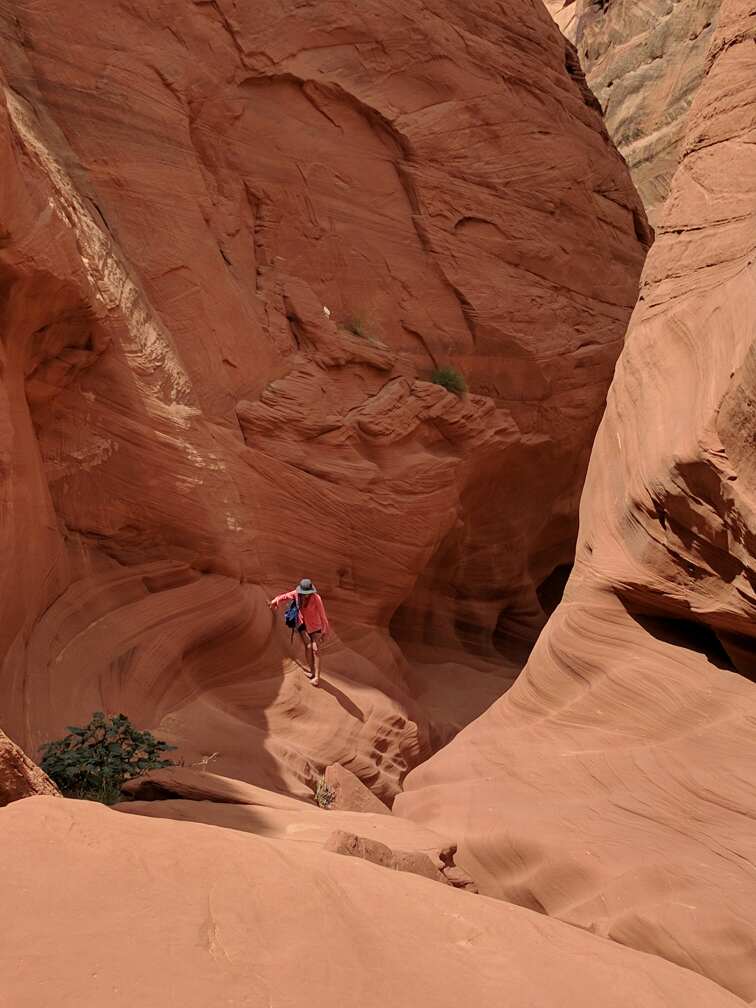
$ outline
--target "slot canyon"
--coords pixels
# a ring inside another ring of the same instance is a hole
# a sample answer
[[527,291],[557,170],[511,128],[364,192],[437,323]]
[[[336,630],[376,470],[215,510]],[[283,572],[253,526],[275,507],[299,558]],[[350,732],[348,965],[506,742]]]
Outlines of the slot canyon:
[[[0,900],[0,1008],[290,1006],[575,1008],[716,1008],[756,1003],[756,11],[744,0],[359,0],[8,0],[0,9],[0,579]],[[324,635],[312,627],[305,578],[311,578],[329,616]],[[297,628],[270,601],[300,585]],[[97,795],[71,780],[103,772]]]

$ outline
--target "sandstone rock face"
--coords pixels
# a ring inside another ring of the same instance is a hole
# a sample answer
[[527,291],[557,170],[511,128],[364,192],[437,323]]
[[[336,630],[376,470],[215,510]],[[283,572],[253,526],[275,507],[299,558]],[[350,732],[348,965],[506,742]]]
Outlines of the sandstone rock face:
[[356,812],[368,812],[380,814],[390,814],[390,810],[353,774],[338,764],[334,764],[326,768],[323,776],[326,783],[333,793],[334,797],[331,808],[335,810],[346,810]]
[[565,35],[576,44],[589,84],[601,104],[611,136],[625,157],[652,224],[656,227],[682,150],[689,110],[704,74],[706,59],[722,0],[647,0],[642,5],[633,0],[553,0],[546,4]]
[[[135,799],[114,807],[125,813],[182,821],[199,822],[361,858],[393,870],[407,871],[460,888],[478,892],[474,880],[455,863],[456,843],[413,822],[392,815],[373,794],[342,768],[327,776],[336,787],[336,802],[326,810],[240,781],[182,768],[170,768],[150,773],[127,783],[122,790]],[[351,797],[352,809],[340,807]]]
[[[306,798],[321,768],[338,761],[389,801],[405,773],[458,728],[458,720],[417,704],[409,664],[396,643],[429,647],[428,667],[453,654],[463,673],[466,653],[491,658],[505,639],[532,639],[544,615],[535,589],[572,555],[579,489],[650,237],[642,208],[558,31],[541,6],[522,0],[506,5],[455,0],[410,3],[146,0],[16,0],[3,10],[0,108],[2,341],[0,405],[0,662],[0,721],[30,751],[96,710],[119,711],[177,744],[187,764],[216,755],[218,772]],[[315,691],[303,679],[297,650],[263,603],[305,574],[314,577],[337,630],[326,651],[326,688]],[[465,374],[471,393],[461,400],[427,380],[435,367],[449,365]],[[497,690],[489,668],[469,712],[477,714]]]
[[[734,1008],[742,1002],[694,973],[620,947],[543,916],[497,901],[475,897],[406,873],[389,872],[368,863],[215,828],[125,816],[92,803],[33,798],[0,810],[4,857],[0,896],[4,914],[12,923],[0,941],[0,975],[7,1004],[67,1008],[132,1008],[135,1002],[198,1008],[225,1003],[260,1008],[280,1001],[295,1008],[330,1008],[334,1005],[456,1008],[463,1002],[482,1008],[499,1008],[504,990],[509,1008],[529,1008],[535,1003],[577,1008],[594,1003],[599,990],[604,1008],[670,1008]],[[34,970],[18,969],[33,954]]]
[[703,83],[690,115],[682,162],[676,174],[595,445],[581,508],[581,528],[576,565],[565,595],[512,691],[409,779],[395,810],[460,838],[459,860],[487,893],[530,906],[705,974],[750,1002],[756,997],[756,875],[754,716],[756,712],[756,593],[756,454],[754,448],[756,365],[756,161],[753,156],[756,92],[756,12],[742,0],[731,0],[722,8]]
[[420,855],[428,859],[439,873],[455,866],[454,857],[457,847],[453,839],[408,820],[385,814],[324,809],[253,786],[219,777],[203,786],[202,782],[176,776],[165,776],[161,776],[136,788],[133,781],[124,790],[136,796],[136,800],[124,802],[114,807],[119,811],[127,814],[202,823],[256,834],[273,839],[306,845],[311,848],[325,848],[336,831],[357,837],[364,843],[383,845],[391,850]]
[[33,795],[58,795],[59,791],[52,781],[37,765],[33,763],[19,747],[0,730],[0,807],[13,801]]
[[[565,36],[574,43],[577,37],[579,24],[582,16],[585,12],[582,0],[544,0],[547,8]],[[606,11],[606,4],[603,9]]]
[[304,806],[300,800],[241,781],[227,778],[216,774],[182,767],[170,767],[150,772],[126,782],[121,790],[131,798],[143,801],[155,801],[174,798],[244,805],[258,805],[278,809],[300,811]]
[[356,857],[381,866],[389,870],[409,872],[446,885],[450,884],[442,873],[425,853],[418,852],[394,851],[386,845],[374,840],[361,837],[343,830],[336,830],[328,839],[323,847],[325,851],[351,857]]

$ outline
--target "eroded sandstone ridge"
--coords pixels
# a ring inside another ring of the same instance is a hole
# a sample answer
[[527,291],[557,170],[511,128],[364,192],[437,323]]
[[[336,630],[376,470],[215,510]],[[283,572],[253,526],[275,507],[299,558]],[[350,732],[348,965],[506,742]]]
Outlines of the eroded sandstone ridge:
[[[281,840],[273,842],[230,829],[122,815],[94,803],[32,798],[0,810],[5,861],[0,883],[3,912],[11,922],[0,942],[2,993],[8,1004],[68,1008],[132,1008],[135,1002],[197,1008],[226,1003],[258,1008],[284,1003],[292,1008],[332,1008],[336,1005],[454,1008],[465,1002],[480,1008],[500,1008],[504,991],[509,1008],[530,1008],[534,1003],[582,1008],[600,998],[603,1008],[738,1008],[743,1003],[705,979],[653,957],[644,956],[518,907],[461,892],[427,879]],[[33,958],[34,970],[23,968]]]
[[[338,761],[390,800],[404,772],[500,694],[515,670],[493,659],[502,640],[531,639],[545,617],[537,590],[572,555],[578,498],[590,445],[632,304],[649,235],[642,207],[575,66],[565,64],[564,42],[540,4],[437,0],[433,3],[143,0],[15,0],[2,10],[0,273],[2,286],[0,723],[29,750],[99,710],[120,711],[178,744],[189,764],[216,753],[219,772],[309,797],[316,769]],[[263,602],[307,573],[326,596],[338,635],[328,649],[328,687],[315,692],[306,686],[286,636]],[[462,371],[472,393],[462,401],[427,380],[437,365]],[[423,668],[439,683],[429,706]]]
[[723,4],[705,76],[689,118],[683,156],[643,278],[640,296],[594,448],[583,498],[576,565],[564,597],[512,691],[409,779],[397,811],[461,838],[459,860],[483,891],[529,906],[707,975],[750,1002],[756,997],[756,862],[755,800],[756,637],[756,398],[756,157],[756,11],[742,0]]
[[681,153],[688,112],[704,74],[707,55],[722,0],[646,0],[642,3],[632,0],[547,0],[547,5],[566,36],[574,42],[591,88],[601,103],[610,134],[627,161],[652,224],[656,225]]

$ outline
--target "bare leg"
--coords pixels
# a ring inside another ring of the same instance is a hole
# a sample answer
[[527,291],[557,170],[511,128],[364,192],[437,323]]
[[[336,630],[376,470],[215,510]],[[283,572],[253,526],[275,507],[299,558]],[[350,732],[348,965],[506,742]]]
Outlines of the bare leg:
[[312,643],[310,636],[305,630],[299,633],[305,649],[305,657],[310,670],[306,672],[308,678],[312,679],[314,674],[313,671]]
[[306,674],[315,686],[319,685],[320,669],[320,662],[318,641],[319,633],[317,630],[312,635],[303,630],[300,635],[304,643],[309,670]]
[[312,672],[312,682],[316,687],[319,683],[320,673],[320,662],[318,638],[316,636],[311,639],[309,655],[311,674]]

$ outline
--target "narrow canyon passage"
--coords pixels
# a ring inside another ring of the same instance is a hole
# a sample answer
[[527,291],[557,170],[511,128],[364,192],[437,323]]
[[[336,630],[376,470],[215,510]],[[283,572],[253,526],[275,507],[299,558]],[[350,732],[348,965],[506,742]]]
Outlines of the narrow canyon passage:
[[[352,0],[158,0],[10,0],[0,11],[0,579],[0,839],[6,855],[0,898],[11,927],[0,938],[0,1006],[240,1005],[491,1006],[578,1008],[597,999],[608,1008],[733,1008],[756,1000],[756,889],[754,837],[756,610],[754,271],[756,16],[744,0],[685,0],[672,4]],[[303,637],[268,600],[312,578],[332,625],[320,646],[321,682],[310,682]],[[91,778],[98,758],[109,768],[99,790],[70,785],[79,760]]]
[[[428,24],[422,12],[286,5],[231,13],[221,4],[89,5],[87,12],[50,0],[16,4],[4,27],[6,223],[7,469],[4,530],[11,560],[4,567],[0,724],[29,753],[96,710],[121,711],[170,740],[189,763],[215,751],[219,773],[308,797],[319,765],[341,762],[389,801],[407,772],[487,708],[512,683],[545,620],[538,588],[574,556],[578,503],[590,450],[650,239],[639,200],[582,81],[565,71],[565,42],[546,14],[522,3],[511,18],[445,3]],[[308,572],[328,602],[336,631],[326,650],[333,692],[303,693],[299,654],[263,603]],[[462,397],[430,379],[445,368],[462,377]],[[127,52],[101,44],[113,36],[131,40]]]

